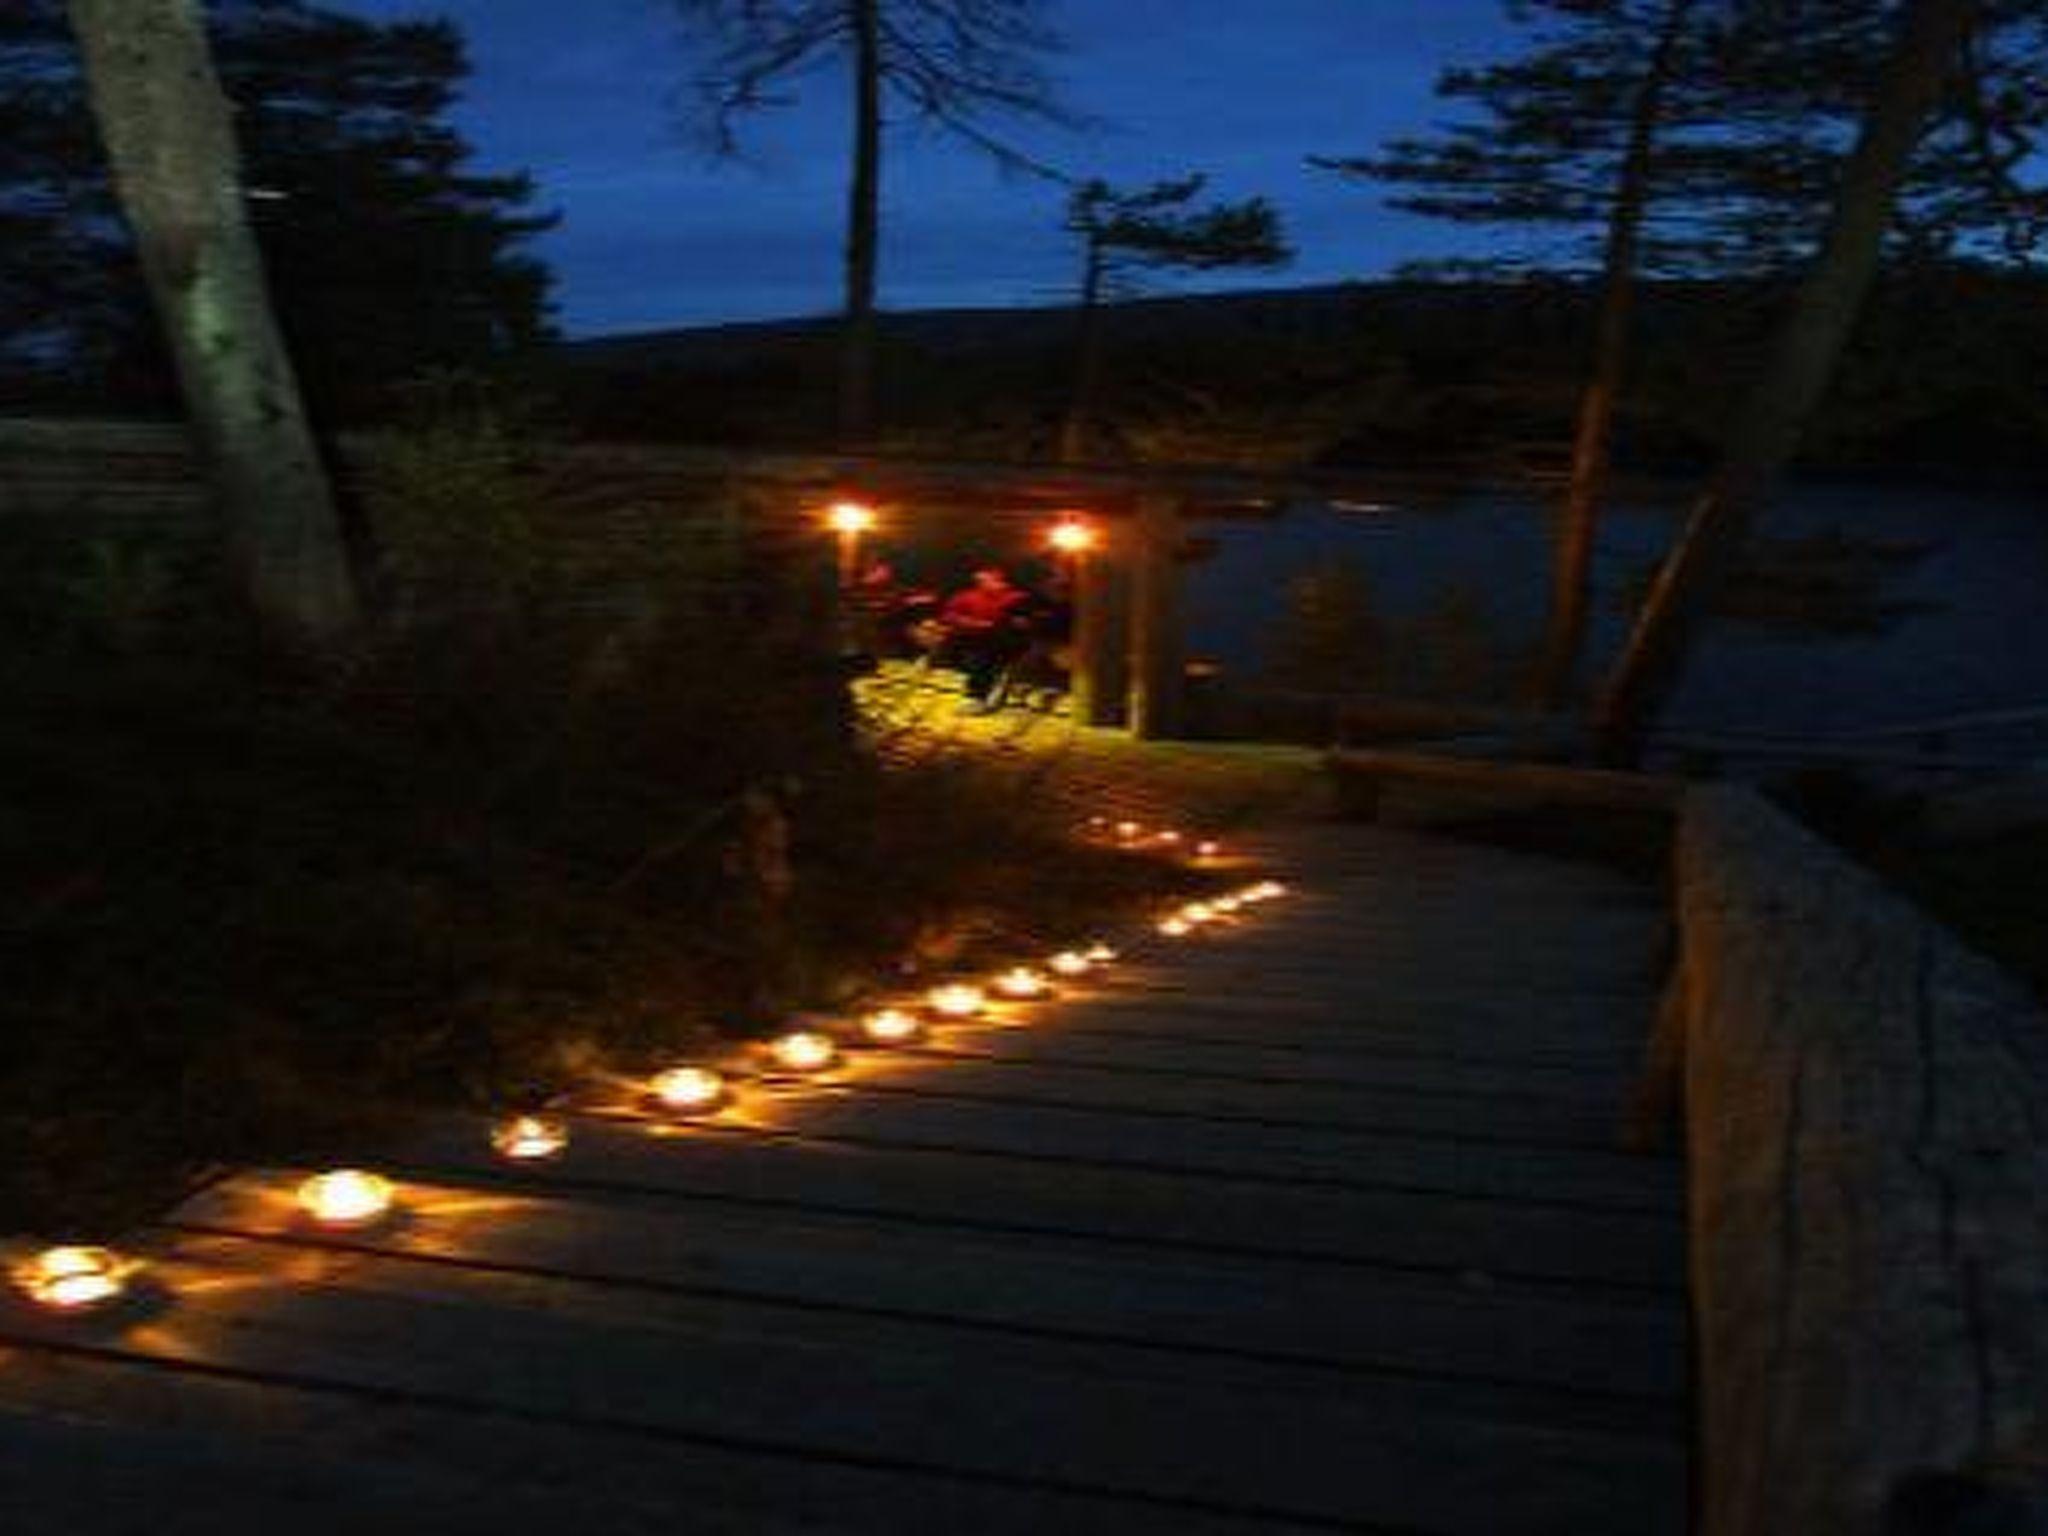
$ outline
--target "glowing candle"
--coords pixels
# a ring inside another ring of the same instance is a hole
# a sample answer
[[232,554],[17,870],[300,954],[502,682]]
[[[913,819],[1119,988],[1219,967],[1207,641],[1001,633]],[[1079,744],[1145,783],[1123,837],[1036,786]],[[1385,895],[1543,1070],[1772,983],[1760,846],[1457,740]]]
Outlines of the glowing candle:
[[1086,957],[1092,964],[1099,965],[1108,964],[1118,959],[1118,952],[1106,942],[1096,941],[1085,952]]
[[652,1079],[650,1086],[653,1096],[666,1109],[682,1113],[698,1113],[714,1109],[725,1100],[728,1089],[723,1075],[714,1070],[698,1066],[682,1066],[663,1071]]
[[1008,998],[1021,1000],[1042,997],[1050,991],[1050,985],[1042,975],[1029,967],[1019,966],[1005,971],[995,978],[993,984],[996,990]]
[[340,1169],[316,1175],[304,1181],[298,1189],[298,1202],[305,1213],[322,1226],[341,1228],[359,1227],[376,1221],[389,1214],[393,1201],[393,1190],[389,1181],[377,1175],[354,1169]]
[[885,1008],[869,1014],[862,1022],[862,1030],[869,1040],[879,1044],[899,1044],[914,1040],[923,1033],[923,1025],[914,1013],[898,1008]]
[[1141,824],[1135,821],[1125,820],[1117,823],[1115,829],[1117,837],[1124,842],[1130,842],[1135,840],[1141,835],[1143,828]]
[[936,1012],[946,1017],[957,1018],[971,1017],[981,1012],[987,1002],[982,988],[966,983],[950,983],[933,988],[927,995],[928,1004]]
[[1185,936],[1193,931],[1193,924],[1179,916],[1171,916],[1160,921],[1156,926],[1156,931],[1162,935],[1170,937]]
[[1253,901],[1264,901],[1278,898],[1288,893],[1288,887],[1276,880],[1264,880],[1250,887],[1244,894]]
[[1182,834],[1173,830],[1166,830],[1156,834],[1156,841],[1169,845],[1178,844],[1182,839]]
[[1086,954],[1075,950],[1066,950],[1053,955],[1047,962],[1049,968],[1062,977],[1075,977],[1086,973],[1093,963]]
[[1217,856],[1222,852],[1220,843],[1214,840],[1203,840],[1197,843],[1195,850],[1197,856],[1204,859],[1209,859]]
[[84,1312],[104,1305],[123,1295],[131,1265],[106,1248],[88,1246],[59,1246],[44,1250],[15,1269],[16,1286],[35,1303],[56,1311]]
[[539,1161],[558,1156],[568,1144],[569,1134],[566,1123],[557,1117],[537,1114],[512,1116],[500,1122],[492,1131],[491,1144],[500,1155],[515,1161]]
[[1236,913],[1243,906],[1243,900],[1240,896],[1232,895],[1226,895],[1212,900],[1210,904],[1216,913],[1228,915]]
[[825,1069],[837,1060],[839,1053],[836,1043],[827,1035],[813,1031],[793,1031],[777,1038],[769,1045],[770,1054],[778,1066],[789,1071],[807,1073]]
[[1182,908],[1180,915],[1190,923],[1198,925],[1214,920],[1217,914],[1213,906],[1205,902],[1198,901],[1189,903]]

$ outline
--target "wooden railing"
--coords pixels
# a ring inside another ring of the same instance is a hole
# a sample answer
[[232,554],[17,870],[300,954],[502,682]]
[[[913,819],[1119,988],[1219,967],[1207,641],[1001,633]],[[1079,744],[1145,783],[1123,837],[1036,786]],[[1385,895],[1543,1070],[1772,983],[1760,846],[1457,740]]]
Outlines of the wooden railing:
[[1703,787],[1688,794],[1679,822],[1676,893],[1682,953],[1665,1018],[1682,1061],[1699,1373],[1702,1536],[2020,1535],[2048,1530],[2048,1020],[2016,983],[1867,873],[1746,791]]

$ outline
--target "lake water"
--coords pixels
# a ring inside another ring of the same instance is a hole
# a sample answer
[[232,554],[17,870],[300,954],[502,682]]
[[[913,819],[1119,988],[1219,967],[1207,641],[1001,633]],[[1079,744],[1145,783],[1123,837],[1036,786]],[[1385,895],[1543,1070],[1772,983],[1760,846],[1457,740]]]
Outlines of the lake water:
[[[1764,522],[1764,537],[1789,540],[1839,531],[1845,538],[1928,545],[1926,556],[1887,567],[1878,590],[1882,600],[1909,609],[1880,634],[1793,634],[1721,618],[1708,627],[1666,720],[1673,728],[1805,733],[1872,728],[1956,712],[2048,703],[2048,496],[1869,486],[1803,485],[1787,489]],[[1372,512],[1300,504],[1272,522],[1209,524],[1218,551],[1190,572],[1189,601],[1194,648],[1239,673],[1257,670],[1279,622],[1290,577],[1348,559],[1364,567],[1377,608],[1389,615],[1413,615],[1455,582],[1482,596],[1493,627],[1510,647],[1525,648],[1542,624],[1550,544],[1547,521],[1534,495],[1493,488],[1406,499],[1392,488]],[[1606,522],[1597,559],[1593,659],[1603,666],[1622,640],[1627,620],[1614,599],[1669,546],[1683,513],[1677,488],[1619,504]]]

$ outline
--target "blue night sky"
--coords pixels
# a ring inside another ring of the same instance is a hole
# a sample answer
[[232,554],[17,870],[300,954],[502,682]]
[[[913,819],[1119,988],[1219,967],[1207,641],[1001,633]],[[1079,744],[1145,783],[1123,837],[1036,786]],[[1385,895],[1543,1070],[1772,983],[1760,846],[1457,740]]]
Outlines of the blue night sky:
[[[540,246],[557,275],[561,321],[577,335],[828,312],[836,305],[846,158],[846,95],[836,74],[804,79],[795,104],[752,120],[742,163],[711,163],[682,133],[673,103],[693,64],[664,0],[331,0],[335,7],[374,18],[445,15],[465,31],[476,72],[456,120],[478,149],[480,169],[529,169],[564,222]],[[1051,15],[1072,46],[1057,66],[1067,105],[1102,124],[1084,133],[1034,132],[1028,145],[1061,169],[1130,184],[1202,169],[1218,196],[1268,195],[1280,206],[1300,256],[1284,273],[1207,280],[1208,287],[1317,283],[1381,275],[1406,259],[1454,252],[1473,235],[1384,209],[1376,192],[1307,168],[1306,154],[1368,152],[1389,135],[1424,128],[1441,113],[1430,88],[1440,66],[1498,55],[1510,35],[1499,0],[1053,0]],[[1003,176],[965,145],[901,132],[886,143],[882,303],[889,308],[1058,302],[1075,258],[1059,227],[1062,194],[1055,185]]]

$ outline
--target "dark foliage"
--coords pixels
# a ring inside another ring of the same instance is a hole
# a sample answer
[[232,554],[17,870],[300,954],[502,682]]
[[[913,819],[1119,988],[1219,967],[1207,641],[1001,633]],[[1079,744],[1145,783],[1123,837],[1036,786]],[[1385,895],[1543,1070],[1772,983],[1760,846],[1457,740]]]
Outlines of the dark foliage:
[[[527,246],[554,218],[530,211],[535,189],[528,176],[478,174],[447,115],[468,69],[459,34],[450,22],[371,23],[293,0],[218,0],[210,8],[216,63],[236,108],[245,180],[279,315],[316,414],[329,421],[376,416],[389,407],[389,386],[425,366],[488,367],[527,352],[549,336],[548,275]],[[21,0],[0,15],[0,330],[0,402],[84,406],[94,411],[163,408],[173,399],[169,371],[110,189],[60,0]]]

